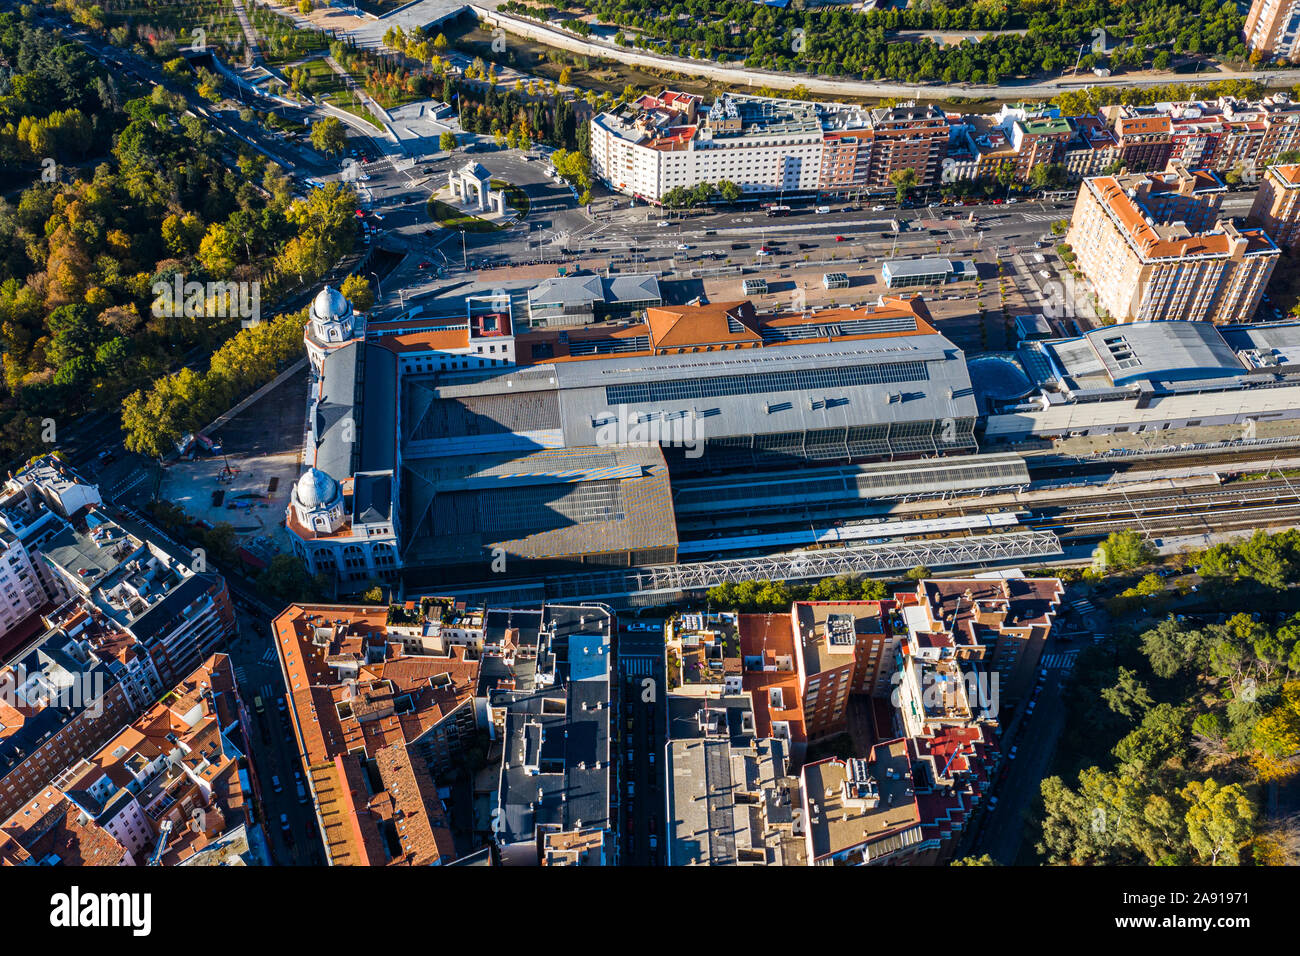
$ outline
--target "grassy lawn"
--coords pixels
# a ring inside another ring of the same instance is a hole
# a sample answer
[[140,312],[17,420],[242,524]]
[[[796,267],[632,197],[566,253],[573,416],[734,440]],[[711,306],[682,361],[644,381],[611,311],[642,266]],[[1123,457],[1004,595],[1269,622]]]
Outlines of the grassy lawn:
[[400,90],[395,93],[385,91],[370,94],[375,101],[387,111],[413,102],[419,102],[429,98],[414,92]]
[[257,36],[264,61],[270,66],[278,66],[302,59],[308,55],[328,49],[330,37],[321,31],[299,28],[293,20],[274,11],[248,3],[247,7],[250,17],[250,21]]
[[194,30],[204,30],[204,43],[228,55],[238,46],[242,49],[243,34],[231,0],[188,0],[184,3],[177,3],[172,0],[127,0],[123,3],[105,5],[104,24],[110,28],[126,25],[146,25],[161,39],[174,38],[180,47],[190,47],[195,41]]
[[500,227],[489,221],[464,213],[450,204],[431,198],[428,203],[428,211],[431,219],[445,228],[463,232],[478,233],[484,233],[500,231]]
[[505,190],[506,205],[517,212],[519,219],[526,218],[530,208],[530,200],[522,188],[499,179],[494,179],[490,181],[490,188],[498,191]]
[[360,101],[352,91],[346,88],[343,78],[332,70],[323,58],[316,58],[301,64],[297,69],[309,71],[311,79],[311,89],[313,96],[357,116],[378,128],[369,111]]

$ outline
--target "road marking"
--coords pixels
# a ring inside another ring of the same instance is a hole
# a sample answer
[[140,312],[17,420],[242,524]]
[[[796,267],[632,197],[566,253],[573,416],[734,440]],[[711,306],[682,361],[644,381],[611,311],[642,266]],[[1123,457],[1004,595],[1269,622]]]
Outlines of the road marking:
[[1050,669],[1058,669],[1066,671],[1070,670],[1074,666],[1078,652],[1077,648],[1069,651],[1048,655],[1044,658],[1043,667]]
[[109,494],[111,498],[116,498],[135,487],[147,479],[148,475],[146,472],[139,472],[136,476],[128,481],[121,482],[110,490]]

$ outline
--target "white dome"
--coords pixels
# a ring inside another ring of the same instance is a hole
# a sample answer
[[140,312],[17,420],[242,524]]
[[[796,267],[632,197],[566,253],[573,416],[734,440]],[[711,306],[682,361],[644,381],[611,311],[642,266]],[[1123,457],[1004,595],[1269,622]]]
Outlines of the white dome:
[[299,504],[306,508],[315,508],[334,502],[338,492],[338,484],[333,478],[324,472],[312,467],[301,476],[295,487],[295,496]]
[[352,308],[346,297],[339,291],[331,286],[326,285],[313,300],[312,313],[315,318],[323,320],[345,318],[351,314]]

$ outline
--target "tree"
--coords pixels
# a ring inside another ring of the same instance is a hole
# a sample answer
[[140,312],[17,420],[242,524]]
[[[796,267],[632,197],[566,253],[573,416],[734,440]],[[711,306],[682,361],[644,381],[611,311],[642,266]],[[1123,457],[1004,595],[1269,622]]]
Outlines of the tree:
[[319,599],[329,593],[323,577],[311,575],[304,560],[292,554],[278,554],[273,557],[268,567],[261,572],[255,581],[260,591],[275,599],[291,603],[308,602]]
[[450,152],[455,150],[458,144],[455,134],[448,130],[443,132],[440,136],[439,141],[439,148],[445,152]]
[[1231,545],[1220,543],[1207,548],[1200,556],[1197,571],[1213,593],[1224,593],[1238,578],[1236,553]]
[[1186,744],[1190,722],[1190,712],[1187,708],[1177,707],[1168,703],[1161,703],[1147,712],[1140,726],[1118,742],[1113,751],[1120,763],[1137,772],[1144,772],[1158,768],[1169,758],[1181,755]]
[[1136,671],[1121,666],[1118,670],[1118,679],[1113,686],[1103,689],[1101,693],[1103,699],[1111,711],[1131,720],[1135,720],[1143,716],[1155,703],[1145,684],[1138,680]]
[[914,581],[918,581],[931,577],[930,569],[923,565],[918,565],[906,572],[906,578]]
[[[1114,850],[1114,831],[1109,825],[1107,808],[1101,801],[1085,796],[1083,787],[1076,791],[1065,785],[1060,777],[1052,776],[1041,781],[1040,788],[1043,804],[1043,814],[1036,851],[1053,864],[1102,864],[1120,862]],[[1095,767],[1080,776],[1081,784],[1086,774],[1099,774]]]
[[1241,577],[1249,578],[1270,589],[1277,590],[1284,588],[1295,575],[1295,569],[1289,555],[1285,539],[1280,535],[1271,535],[1262,530],[1257,530],[1249,539],[1237,545],[1238,573]]
[[968,856],[953,861],[950,865],[955,866],[1000,866],[1000,864],[987,853],[977,856]]
[[1300,682],[1289,682],[1283,687],[1281,703],[1256,722],[1253,729],[1253,743],[1265,756],[1273,758],[1290,758],[1300,752]]
[[1057,185],[1064,179],[1064,169],[1060,164],[1044,163],[1034,164],[1030,171],[1029,184],[1035,190],[1044,190],[1051,186]]
[[217,279],[225,279],[234,269],[236,264],[235,253],[235,235],[223,223],[213,223],[208,229],[199,245],[198,260],[204,270]]
[[185,257],[194,253],[204,233],[203,225],[200,219],[191,212],[183,215],[172,214],[165,218],[161,227],[161,235],[169,253],[176,257]]
[[877,601],[884,600],[888,595],[888,590],[884,582],[878,579],[867,578],[861,582],[859,599],[867,601]]
[[315,149],[328,155],[340,155],[346,147],[346,135],[342,122],[335,117],[330,116],[316,120],[312,125],[310,135],[310,142]]
[[740,199],[743,191],[739,185],[733,181],[727,180],[722,180],[717,185],[719,195],[728,203],[735,203]]
[[54,309],[45,320],[52,337],[45,349],[47,361],[57,368],[79,357],[91,354],[98,343],[100,332],[87,306],[82,304],[67,304]]
[[1155,548],[1140,535],[1131,529],[1111,533],[1094,551],[1094,567],[1110,572],[1127,570],[1151,563],[1158,553]]
[[1185,668],[1200,671],[1208,667],[1208,657],[1211,640],[1200,630],[1188,628],[1170,616],[1141,635],[1140,645],[1156,676],[1169,679]]
[[374,306],[374,295],[369,279],[357,274],[353,274],[346,277],[340,287],[340,291],[352,304],[355,310],[359,312],[369,312]]
[[896,202],[901,203],[905,201],[909,189],[913,188],[918,183],[918,173],[913,167],[892,171],[889,176],[890,183],[895,189]]
[[1240,860],[1240,849],[1252,836],[1256,810],[1239,783],[1221,786],[1211,778],[1202,782],[1193,781],[1184,788],[1181,795],[1190,804],[1185,817],[1189,841],[1203,862],[1213,865],[1237,865]]

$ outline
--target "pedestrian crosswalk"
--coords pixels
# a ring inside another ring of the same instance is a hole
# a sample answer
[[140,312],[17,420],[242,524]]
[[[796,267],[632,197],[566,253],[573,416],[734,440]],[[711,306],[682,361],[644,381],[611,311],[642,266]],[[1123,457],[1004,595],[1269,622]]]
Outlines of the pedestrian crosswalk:
[[268,648],[261,657],[261,663],[268,665],[274,664],[276,660],[276,652],[274,648]]
[[236,665],[234,668],[234,672],[236,679],[237,686],[242,687],[246,687],[248,682],[247,673],[243,665]]
[[1071,602],[1071,607],[1078,613],[1082,615],[1087,615],[1093,613],[1096,609],[1094,605],[1087,599],[1079,599]]
[[1094,644],[1098,644],[1102,643],[1108,639],[1110,635],[1102,633],[1095,633],[1093,636],[1093,640]]
[[1058,669],[1064,671],[1068,671],[1073,668],[1078,652],[1077,648],[1068,651],[1046,655],[1042,660],[1042,667],[1049,669]]
[[649,675],[654,673],[654,661],[652,658],[643,656],[636,656],[634,657],[626,657],[623,661],[623,669],[626,674],[631,675]]

